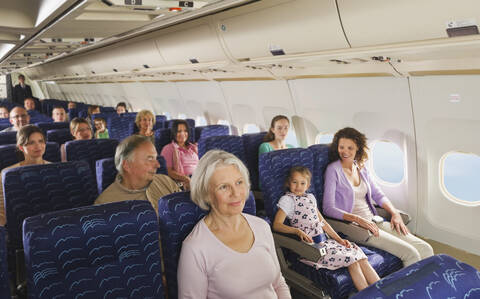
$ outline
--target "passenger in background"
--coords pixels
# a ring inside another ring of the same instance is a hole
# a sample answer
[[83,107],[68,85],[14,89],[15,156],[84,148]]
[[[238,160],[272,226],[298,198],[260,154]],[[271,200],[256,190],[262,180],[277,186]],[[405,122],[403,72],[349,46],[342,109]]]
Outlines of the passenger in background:
[[25,84],[25,76],[21,74],[18,77],[19,84],[15,85],[12,96],[12,101],[17,104],[20,105],[24,104],[25,99],[33,96],[31,88],[29,85]]
[[180,191],[175,182],[165,175],[155,173],[160,166],[157,157],[157,153],[155,147],[146,136],[133,135],[123,140],[116,148],[115,159],[115,164],[118,174],[114,182],[106,189],[102,193],[95,201],[96,205],[100,204],[131,200],[148,200],[152,205],[155,211],[158,213],[158,199],[163,196]]
[[1,131],[2,132],[12,132],[17,131],[22,127],[28,124],[29,124],[30,118],[30,117],[26,110],[22,107],[16,106],[18,107],[15,107],[10,111],[9,120],[13,127],[9,127]]
[[119,102],[116,106],[116,111],[118,115],[120,115],[129,111],[127,111],[126,103],[124,102]]
[[[70,123],[70,132],[74,139],[75,140],[87,140],[92,139],[92,128],[90,122],[83,118],[75,117]],[[62,163],[67,161],[66,153],[65,144],[62,144],[60,148],[61,155],[61,159]]]
[[8,108],[4,106],[0,106],[0,119],[3,118],[9,118],[9,112]]
[[25,98],[24,103],[24,107],[27,111],[31,111],[35,110],[36,106],[35,102],[33,98]]
[[95,133],[95,138],[98,139],[108,139],[109,137],[108,129],[106,127],[106,123],[105,119],[98,117],[94,119]]
[[[355,240],[356,242],[384,250],[400,258],[406,267],[422,259],[433,255],[433,249],[429,244],[410,233],[397,210],[376,184],[366,168],[365,164],[368,158],[367,151],[367,137],[355,129],[348,127],[340,130],[336,133],[330,146],[330,157],[333,162],[329,164],[325,173],[325,182],[323,204],[323,211],[325,215],[338,219],[356,223],[373,234],[367,241],[361,240]],[[374,202],[383,208],[391,214],[390,223],[378,218]]]
[[171,134],[172,142],[163,147],[161,154],[165,159],[167,164],[168,175],[183,187],[184,190],[190,190],[190,178],[197,166],[199,160],[198,155],[198,148],[196,144],[189,142],[189,128],[188,123],[184,120],[175,120],[172,125],[171,130]]
[[148,137],[153,144],[155,144],[155,135],[153,131],[153,127],[156,121],[154,114],[150,111],[148,110],[141,110],[136,116],[135,123],[138,129],[139,130],[137,134]]
[[223,151],[213,150],[206,153],[199,162],[197,169],[192,178],[192,201],[202,209],[208,211],[207,215],[199,221],[183,242],[179,261],[177,278],[178,284],[178,298],[196,298],[200,299],[211,298],[291,298],[289,290],[280,270],[270,226],[263,220],[257,217],[242,213],[244,206],[249,194],[249,174],[245,166],[236,156]]
[[[43,159],[46,147],[46,139],[44,134],[41,129],[34,125],[24,125],[17,133],[17,146],[18,150],[22,153],[23,157],[22,161],[13,165],[9,166],[2,170],[2,173],[7,169],[23,166],[32,165],[46,164],[51,163]],[[4,198],[3,187],[0,191],[0,225],[3,226],[6,224],[6,219]]]
[[[301,260],[311,266],[317,269],[324,268],[331,270],[347,267],[355,286],[359,291],[380,280],[379,276],[369,263],[367,258],[361,248],[345,239],[341,238],[324,219],[317,207],[317,201],[313,194],[305,192],[310,188],[311,174],[308,168],[301,166],[291,167],[285,184],[288,190],[285,195],[281,197],[277,205],[279,209],[276,214],[273,225],[273,229],[279,232],[297,235],[303,241],[310,243],[321,243],[326,250],[326,254],[319,259],[317,263]],[[284,224],[285,218],[289,218],[290,226]],[[329,236],[327,239],[326,232]]]
[[72,109],[76,109],[76,103],[74,102],[68,102],[68,107],[67,105],[68,110]]
[[54,121],[55,122],[66,122],[67,120],[67,116],[65,110],[62,106],[55,106],[52,111],[52,118]]
[[87,112],[88,118],[90,121],[93,114],[98,114],[102,111],[100,111],[100,107],[96,105],[91,105],[93,106],[89,106]]
[[288,117],[281,115],[277,115],[272,119],[270,128],[268,132],[265,136],[263,142],[259,148],[259,155],[268,152],[282,149],[293,148],[293,146],[289,144],[286,144],[286,139],[290,125]]

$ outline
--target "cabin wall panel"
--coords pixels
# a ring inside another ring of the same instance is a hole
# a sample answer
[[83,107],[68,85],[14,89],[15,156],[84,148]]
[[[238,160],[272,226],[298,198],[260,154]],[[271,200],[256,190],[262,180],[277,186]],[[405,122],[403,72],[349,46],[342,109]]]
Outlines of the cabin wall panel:
[[[416,197],[416,158],[413,122],[408,84],[406,79],[382,77],[374,78],[344,78],[291,80],[289,83],[298,115],[307,123],[313,125],[317,130],[310,129],[309,134],[321,133],[334,133],[343,127],[350,126],[355,128],[366,135],[370,143],[375,140],[388,140],[399,146],[404,151],[406,168],[404,181],[399,184],[394,185],[378,182],[381,188],[394,204],[398,208],[409,212],[414,220],[410,225],[411,230],[415,231]],[[314,135],[308,139],[315,139]]]
[[[480,109],[479,93],[480,75],[470,76],[443,76],[415,77],[411,78],[413,105],[415,109],[415,122],[417,134],[418,157],[419,195],[420,200],[419,213],[421,233],[427,237],[440,241],[476,254],[480,254],[480,238],[476,224],[480,211],[480,206],[470,206],[458,204],[447,198],[441,191],[439,170],[441,156],[450,151],[459,151],[470,152],[480,156],[480,141],[477,137],[480,130],[480,117],[478,113]],[[450,102],[451,94],[460,97],[460,102]]]

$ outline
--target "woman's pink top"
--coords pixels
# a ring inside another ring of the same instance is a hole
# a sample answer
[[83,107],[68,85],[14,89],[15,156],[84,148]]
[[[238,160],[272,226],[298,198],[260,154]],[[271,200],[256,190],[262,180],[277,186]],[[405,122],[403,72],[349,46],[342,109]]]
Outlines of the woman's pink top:
[[203,219],[198,222],[192,231],[183,242],[179,263],[177,276],[178,284],[178,298],[221,299],[227,298],[231,299],[260,298],[291,298],[289,289],[281,273],[274,245],[273,236],[267,223],[260,218],[246,214],[243,214],[253,232],[255,240],[253,245],[247,253],[240,253],[230,248],[220,241],[210,230]]
[[[171,168],[177,171],[183,169],[183,173],[179,171],[182,175],[192,175],[197,166],[199,160],[195,145],[193,143],[186,148],[176,146],[172,143],[165,145],[162,150],[161,155],[166,159],[167,168]],[[174,164],[174,158],[175,150],[178,150],[178,154],[180,165],[176,167]]]

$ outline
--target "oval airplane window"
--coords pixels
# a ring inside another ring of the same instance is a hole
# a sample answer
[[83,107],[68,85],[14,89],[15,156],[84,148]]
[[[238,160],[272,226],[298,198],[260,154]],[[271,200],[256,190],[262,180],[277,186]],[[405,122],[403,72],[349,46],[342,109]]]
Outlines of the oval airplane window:
[[197,116],[195,120],[195,125],[198,126],[204,126],[208,125],[206,118],[203,116]]
[[384,182],[392,184],[397,184],[403,181],[404,175],[405,166],[404,165],[404,156],[403,152],[398,145],[392,142],[386,141],[378,141],[373,143],[371,150],[371,156],[373,167],[373,172],[377,178]]
[[315,139],[315,144],[329,144],[332,142],[334,135],[335,134],[327,133],[321,133],[317,135]]
[[440,161],[440,176],[442,191],[446,197],[454,201],[465,204],[479,204],[480,200],[477,193],[478,188],[479,178],[478,169],[480,169],[480,156],[470,153],[454,152],[450,152],[445,154]]
[[178,115],[178,119],[186,119],[187,118],[186,114],[181,113]]
[[248,133],[258,133],[260,132],[260,128],[255,124],[245,124],[243,128],[243,134]]

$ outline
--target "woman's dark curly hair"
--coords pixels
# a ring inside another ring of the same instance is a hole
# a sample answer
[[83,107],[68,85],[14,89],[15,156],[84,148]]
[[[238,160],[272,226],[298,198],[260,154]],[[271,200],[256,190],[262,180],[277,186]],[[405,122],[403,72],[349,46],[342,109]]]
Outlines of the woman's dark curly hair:
[[359,167],[363,168],[364,164],[368,159],[367,150],[368,152],[367,140],[366,136],[362,133],[355,129],[350,127],[346,127],[336,132],[330,145],[329,152],[329,156],[330,162],[337,161],[340,157],[338,152],[339,140],[342,138],[349,139],[353,141],[356,145],[358,149],[356,153],[355,159]]

